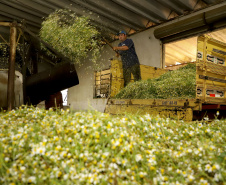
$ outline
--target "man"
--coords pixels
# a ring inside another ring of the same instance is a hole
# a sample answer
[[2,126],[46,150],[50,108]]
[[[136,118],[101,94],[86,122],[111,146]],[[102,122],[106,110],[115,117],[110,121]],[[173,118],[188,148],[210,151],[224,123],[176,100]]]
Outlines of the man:
[[134,44],[132,40],[131,39],[127,39],[127,35],[125,31],[120,31],[118,35],[121,42],[119,43],[118,47],[113,47],[114,50],[118,52],[121,57],[122,61],[123,68],[124,84],[124,88],[130,82],[131,78],[131,73],[132,73],[134,77],[134,81],[137,81],[141,79],[140,74],[140,64],[136,53]]

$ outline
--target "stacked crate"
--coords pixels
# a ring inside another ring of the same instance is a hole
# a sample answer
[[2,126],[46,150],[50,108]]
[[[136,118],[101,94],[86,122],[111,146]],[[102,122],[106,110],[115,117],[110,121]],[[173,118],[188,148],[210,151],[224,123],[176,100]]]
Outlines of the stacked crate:
[[95,72],[95,92],[94,90],[95,94],[94,97],[103,98],[104,98],[108,97],[110,92],[109,93],[110,85],[110,78],[111,74],[110,73],[110,69],[105,69],[107,70],[98,71],[100,72]]
[[122,66],[122,62],[118,60],[113,59],[112,61],[111,59],[111,69],[110,67],[111,75],[111,83],[110,92],[111,90],[110,96],[113,97],[124,87],[123,70]]

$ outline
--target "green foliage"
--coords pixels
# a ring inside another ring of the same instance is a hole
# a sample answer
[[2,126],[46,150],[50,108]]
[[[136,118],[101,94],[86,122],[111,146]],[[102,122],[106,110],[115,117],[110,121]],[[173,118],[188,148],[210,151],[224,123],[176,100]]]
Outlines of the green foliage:
[[9,46],[6,44],[4,44],[0,43],[0,58],[5,57],[9,57],[9,48],[8,50]]
[[53,48],[60,52],[64,55],[68,57],[73,61],[81,65],[80,61],[88,56],[89,52],[92,52],[92,60],[95,64],[100,54],[100,46],[99,42],[97,38],[100,33],[97,30],[94,26],[90,25],[89,18],[84,16],[80,17],[76,16],[74,13],[69,10],[58,10],[51,14],[50,14],[42,24],[42,27],[40,33],[40,37],[45,41],[50,44]]
[[138,81],[133,83],[131,83],[120,91],[116,96],[116,98],[127,99],[154,99],[152,98],[159,99],[182,98],[195,98],[195,93],[196,93],[195,89],[196,81],[196,65],[194,64],[189,64],[184,67],[177,70],[171,71],[168,72],[162,75],[158,78]]
[[[8,65],[10,52],[10,48],[9,45],[8,45],[4,43],[0,43],[0,69],[8,69]],[[22,69],[23,58],[21,57],[23,56],[22,51],[23,51],[22,46],[23,48],[22,44],[18,43],[16,49],[16,57],[15,64],[16,64],[15,66],[16,70],[21,71]]]

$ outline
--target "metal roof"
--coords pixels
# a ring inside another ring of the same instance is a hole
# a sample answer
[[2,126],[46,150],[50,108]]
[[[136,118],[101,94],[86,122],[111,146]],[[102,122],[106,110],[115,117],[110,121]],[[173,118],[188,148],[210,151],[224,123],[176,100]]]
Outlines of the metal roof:
[[[141,31],[175,18],[176,17],[188,14],[199,9],[205,8],[212,5],[220,3],[226,0],[0,0],[0,21],[10,21],[15,20],[20,22],[24,19],[29,29],[35,33],[38,34],[43,20],[51,13],[58,9],[62,9],[69,8],[79,16],[84,15],[90,17],[92,23],[96,25],[108,38],[114,38],[114,35],[120,30],[124,30],[131,34]],[[9,34],[8,28],[4,27],[0,27],[0,34],[5,36]]]

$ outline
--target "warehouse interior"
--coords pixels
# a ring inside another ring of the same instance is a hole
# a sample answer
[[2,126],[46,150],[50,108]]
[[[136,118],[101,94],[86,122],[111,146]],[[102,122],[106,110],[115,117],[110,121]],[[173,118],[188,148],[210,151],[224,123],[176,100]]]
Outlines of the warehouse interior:
[[[74,12],[79,16],[83,15],[89,16],[91,20],[91,24],[95,25],[104,37],[113,45],[117,45],[118,41],[116,35],[119,30],[125,30],[134,41],[137,53],[141,64],[162,68],[169,68],[176,65],[196,61],[196,52],[197,36],[204,33],[225,43],[226,33],[226,17],[225,13],[226,5],[226,0],[177,0],[179,1],[152,0],[148,1],[144,0],[127,0],[123,1],[119,0],[67,0],[63,1],[59,0],[2,0],[0,3],[0,22],[8,22],[17,21],[18,23],[25,22],[28,29],[38,36],[42,21],[51,13],[58,9],[69,9]],[[76,67],[80,83],[77,85],[68,89],[67,105],[74,109],[85,110],[91,107],[103,112],[106,103],[106,99],[93,99],[93,70]],[[110,65],[109,61],[115,54],[107,44],[104,47],[100,61],[104,64],[103,69]],[[0,43],[9,43],[9,28],[0,25]],[[38,63],[38,73],[53,66],[48,63]],[[84,67],[92,66],[88,59],[83,61],[85,63]]]
[[[90,17],[91,21],[100,31],[105,38],[111,42],[117,39],[116,33],[120,30],[124,30],[131,36],[142,32],[148,29],[156,27],[165,23],[172,24],[170,23],[184,17],[194,17],[186,20],[187,28],[182,28],[176,26],[178,30],[172,30],[172,27],[167,29],[171,31],[170,35],[173,39],[175,33],[176,34],[199,27],[203,32],[224,27],[224,12],[225,0],[190,0],[168,1],[156,0],[148,1],[144,0],[140,1],[134,0],[130,1],[110,0],[107,1],[101,0],[96,1],[92,0],[69,0],[65,1],[55,0],[57,1],[49,0],[45,1],[31,0],[15,0],[17,1],[9,0],[2,0],[0,3],[0,21],[16,21],[20,23],[24,19],[27,27],[34,33],[38,35],[40,30],[42,21],[51,13],[57,9],[69,8],[79,16],[84,15]],[[171,46],[166,44],[166,53],[165,66],[174,65],[176,60],[181,61],[181,58],[175,59],[176,55],[173,57],[168,54],[174,47],[180,54],[184,53],[184,58],[188,57],[182,49],[187,46],[195,47],[195,38],[193,37],[194,40],[185,40],[188,42],[183,41],[176,43],[174,42]],[[211,36],[220,40],[224,40],[225,36],[225,30],[219,30],[216,32],[211,32]],[[5,41],[9,40],[9,32],[8,28],[0,26],[0,32],[1,36]],[[196,17],[194,15],[203,10],[212,7],[213,10],[202,15]],[[165,42],[171,42],[170,40],[166,41],[165,37],[169,37],[165,32],[163,37],[160,32],[160,36],[157,36]],[[206,26],[210,26],[205,30],[201,27]],[[208,17],[213,20],[208,21]],[[197,31],[192,33],[197,35]],[[190,35],[185,35],[181,37],[186,37]],[[197,21],[192,20],[196,18]],[[215,16],[214,13],[218,13]]]

